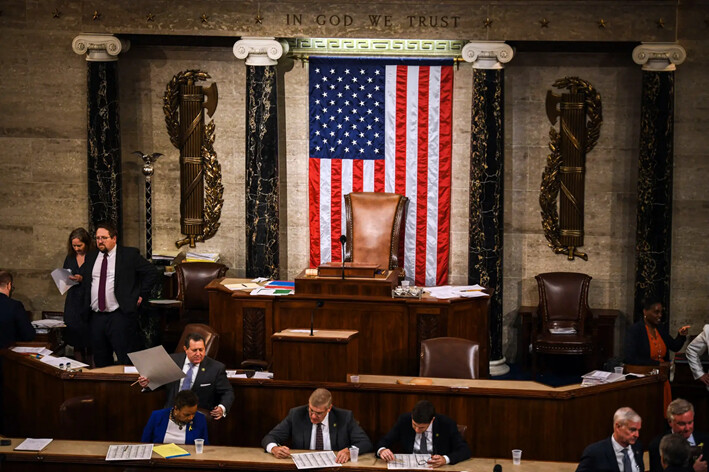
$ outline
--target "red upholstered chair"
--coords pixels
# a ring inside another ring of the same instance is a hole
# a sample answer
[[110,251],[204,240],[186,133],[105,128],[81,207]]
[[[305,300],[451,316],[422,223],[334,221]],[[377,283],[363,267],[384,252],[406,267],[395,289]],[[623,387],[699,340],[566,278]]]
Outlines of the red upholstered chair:
[[[597,334],[597,316],[594,316],[588,305],[588,293],[591,277],[585,274],[568,272],[541,273],[535,277],[538,283],[539,297],[539,304],[537,310],[532,313],[532,344],[533,374],[536,378],[538,354],[585,356],[589,368],[593,352],[593,341]],[[553,334],[551,330],[575,328],[576,334]]]
[[400,245],[408,202],[407,198],[401,195],[392,193],[360,192],[353,192],[345,196],[346,237],[344,261],[349,262],[378,265],[382,269],[394,269],[400,266],[400,261],[403,257],[403,249]]
[[215,359],[218,353],[219,347],[219,334],[209,326],[204,324],[194,323],[185,326],[181,336],[177,344],[175,351],[177,353],[183,352],[184,343],[188,334],[192,333],[196,333],[202,336],[205,340],[205,355]]
[[477,343],[467,339],[451,337],[440,337],[425,340],[421,343],[420,366],[419,376],[426,377],[472,379],[478,378],[479,347]]
[[177,299],[181,301],[180,316],[180,320],[183,325],[187,323],[209,323],[209,297],[205,287],[210,282],[215,279],[224,277],[228,269],[225,265],[219,263],[207,262],[184,262],[176,265],[175,269],[177,277],[178,287]]

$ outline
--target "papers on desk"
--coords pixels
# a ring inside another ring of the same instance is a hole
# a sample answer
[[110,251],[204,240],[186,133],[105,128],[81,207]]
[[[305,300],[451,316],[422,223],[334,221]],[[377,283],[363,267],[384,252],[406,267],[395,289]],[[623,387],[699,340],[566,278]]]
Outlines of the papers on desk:
[[259,288],[251,291],[251,295],[256,295],[277,296],[290,295],[294,293],[294,289],[280,288]]
[[14,450],[19,451],[40,451],[44,449],[47,445],[51,443],[53,439],[49,438],[26,438],[23,442],[16,446]]
[[[256,371],[252,377],[254,379],[273,379],[273,373],[265,371]],[[227,378],[243,378],[245,379],[249,377],[245,373],[239,373],[235,370],[226,370]]]
[[448,285],[432,287],[428,287],[424,290],[435,298],[440,299],[463,298],[483,297],[488,296],[484,291],[484,287],[477,285],[455,286]]
[[31,347],[19,346],[15,346],[9,349],[13,351],[22,354],[38,354],[42,356],[47,356],[52,354],[52,351],[44,347]]
[[43,319],[39,320],[35,320],[31,322],[32,326],[36,328],[43,329],[49,329],[59,327],[64,327],[66,326],[63,320],[53,319]]
[[47,364],[60,369],[73,368],[71,369],[88,367],[88,365],[71,358],[65,357],[55,357],[50,355],[46,355],[40,359],[40,362]]
[[79,282],[68,278],[73,275],[70,269],[62,269],[58,268],[51,272],[51,275],[61,295],[63,295],[73,286],[78,284]]
[[150,460],[152,455],[153,444],[138,444],[136,445],[110,445],[107,452],[105,460],[108,461],[133,460]]
[[184,378],[185,374],[182,370],[172,359],[167,353],[162,345],[159,345],[154,347],[140,351],[128,353],[129,358],[142,376],[147,377],[150,381],[147,388],[154,390],[159,387],[168,383]]
[[590,386],[611,383],[626,379],[624,374],[619,374],[603,371],[595,370],[582,376],[582,386]]
[[228,289],[233,291],[240,290],[251,290],[261,288],[261,286],[254,282],[241,282],[227,283],[221,282]]
[[428,460],[430,460],[431,456],[430,454],[395,454],[395,460],[387,463],[387,469],[431,469],[428,465]]
[[186,456],[190,455],[189,452],[173,443],[158,446],[154,446],[153,449],[154,452],[167,459],[172,458]]
[[338,467],[343,465],[336,462],[336,456],[334,451],[314,451],[312,452],[292,454],[290,455],[298,469],[308,469],[330,467]]

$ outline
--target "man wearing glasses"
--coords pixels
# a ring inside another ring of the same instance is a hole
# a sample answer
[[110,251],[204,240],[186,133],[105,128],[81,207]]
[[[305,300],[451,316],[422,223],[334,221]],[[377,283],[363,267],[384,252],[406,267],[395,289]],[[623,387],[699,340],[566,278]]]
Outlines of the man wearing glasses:
[[415,405],[411,413],[402,414],[395,425],[378,444],[377,455],[386,462],[395,461],[395,456],[391,449],[395,444],[399,444],[402,453],[431,454],[431,458],[427,465],[433,468],[462,461],[471,457],[471,451],[458,429],[455,421],[448,417],[440,414],[436,414],[433,404],[423,399]]
[[96,230],[96,243],[98,251],[89,252],[82,267],[81,279],[88,281],[87,299],[85,303],[90,314],[90,328],[95,367],[101,367],[113,364],[113,356],[114,350],[119,364],[131,365],[127,353],[140,349],[139,328],[136,313],[142,301],[150,295],[151,290],[158,278],[157,269],[141,256],[137,248],[117,246],[117,230],[112,223],[98,223]]
[[282,444],[290,441],[292,449],[307,450],[331,450],[335,452],[337,463],[344,463],[350,460],[349,446],[357,446],[361,454],[369,452],[374,448],[367,435],[355,420],[351,411],[333,407],[331,393],[326,389],[318,388],[311,394],[308,404],[291,409],[287,417],[269,432],[262,440],[262,445],[266,451],[281,459],[290,457],[290,448]]

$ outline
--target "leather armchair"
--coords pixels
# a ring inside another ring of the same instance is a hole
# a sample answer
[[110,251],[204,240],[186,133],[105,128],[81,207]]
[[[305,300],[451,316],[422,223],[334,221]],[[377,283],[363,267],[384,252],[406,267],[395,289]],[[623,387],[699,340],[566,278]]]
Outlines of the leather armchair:
[[181,302],[180,315],[181,324],[190,323],[209,323],[209,297],[205,287],[209,282],[215,279],[224,277],[228,269],[225,265],[219,263],[207,262],[184,262],[176,265],[175,268],[178,285],[177,299]]
[[204,324],[194,323],[185,326],[175,350],[176,354],[182,352],[187,335],[191,333],[196,333],[202,336],[205,340],[205,355],[215,359],[218,353],[219,345],[219,334],[209,326]]
[[472,379],[478,378],[479,349],[478,344],[468,339],[449,337],[440,337],[425,340],[421,343],[420,366],[419,376],[426,377]]
[[[537,354],[569,355],[585,356],[588,368],[590,356],[594,353],[593,341],[597,336],[597,316],[593,314],[588,305],[588,293],[591,277],[585,274],[568,272],[542,273],[534,277],[538,282],[539,298],[539,306],[532,316],[532,343],[533,373],[535,378],[537,371]],[[576,334],[553,334],[550,330],[575,328]]]
[[344,261],[349,262],[378,265],[382,269],[393,269],[400,267],[403,256],[403,247],[400,243],[404,225],[408,199],[402,195],[391,193],[363,192],[353,192],[345,196],[345,219],[347,240],[345,244]]

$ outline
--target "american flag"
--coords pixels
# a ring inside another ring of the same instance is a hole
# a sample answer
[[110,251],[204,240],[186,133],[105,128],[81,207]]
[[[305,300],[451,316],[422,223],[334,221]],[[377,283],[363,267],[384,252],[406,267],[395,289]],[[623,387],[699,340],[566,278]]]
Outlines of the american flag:
[[309,188],[310,266],[317,267],[320,263],[341,260],[340,234],[344,234],[344,195],[353,192],[369,191],[398,193],[410,198],[405,228],[403,265],[408,279],[419,285],[446,285],[448,277],[450,234],[450,192],[451,180],[453,68],[451,60],[346,58],[311,57],[309,63],[309,119],[310,131]]

